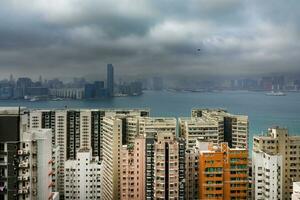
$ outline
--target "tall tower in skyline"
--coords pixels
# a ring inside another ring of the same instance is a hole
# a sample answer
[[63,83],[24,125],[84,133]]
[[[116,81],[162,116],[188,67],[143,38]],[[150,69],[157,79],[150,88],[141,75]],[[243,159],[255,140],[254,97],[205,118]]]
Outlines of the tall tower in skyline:
[[107,88],[108,96],[111,96],[109,97],[113,96],[114,92],[114,71],[113,66],[112,64],[108,64],[107,67]]

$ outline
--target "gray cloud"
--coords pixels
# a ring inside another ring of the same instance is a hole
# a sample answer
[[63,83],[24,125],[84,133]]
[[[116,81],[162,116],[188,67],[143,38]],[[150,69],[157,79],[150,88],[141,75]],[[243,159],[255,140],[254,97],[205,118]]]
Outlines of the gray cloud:
[[[175,77],[180,76],[190,77],[217,76],[242,76],[266,73],[299,73],[300,49],[299,37],[300,33],[299,12],[300,4],[295,0],[288,1],[272,0],[261,1],[257,0],[209,0],[166,1],[152,0],[103,0],[99,1],[91,0],[55,0],[51,1],[43,0],[1,0],[0,5],[0,66],[2,78],[11,73],[18,75],[30,75],[37,76],[41,74],[48,77],[57,76],[63,77],[96,75],[105,73],[105,63],[114,63],[118,75],[137,75],[144,76],[158,74]],[[195,50],[201,48],[200,53]]]

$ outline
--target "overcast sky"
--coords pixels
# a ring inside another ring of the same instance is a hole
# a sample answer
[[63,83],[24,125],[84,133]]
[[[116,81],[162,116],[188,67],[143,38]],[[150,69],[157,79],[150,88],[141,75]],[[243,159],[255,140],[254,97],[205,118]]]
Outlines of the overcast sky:
[[106,71],[106,63],[114,63],[117,75],[133,75],[144,76],[161,74],[176,77],[182,76],[189,77],[232,75],[242,76],[269,73],[283,73],[294,74],[300,72],[300,0],[171,0],[23,0],[0,0],[0,74],[1,78],[9,75],[38,77],[40,75],[47,78],[80,76],[89,77],[102,76]]

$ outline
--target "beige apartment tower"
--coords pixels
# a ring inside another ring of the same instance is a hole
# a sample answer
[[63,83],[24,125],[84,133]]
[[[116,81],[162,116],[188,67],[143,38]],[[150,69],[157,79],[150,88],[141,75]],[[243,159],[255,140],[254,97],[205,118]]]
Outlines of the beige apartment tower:
[[120,152],[122,144],[122,120],[114,117],[105,117],[103,120],[103,177],[102,198],[100,199],[107,200],[117,200],[121,198],[120,193],[120,160],[121,162],[120,156]]
[[146,148],[145,150],[146,141],[143,136],[139,136],[135,139],[133,144],[123,145],[121,152],[121,162],[120,166],[121,176],[120,180],[121,188],[120,187],[121,193],[121,200],[134,200],[145,199],[145,160]]
[[[283,167],[277,167],[277,171],[280,170],[282,179],[282,185],[278,185],[278,188],[283,191],[279,195],[278,199],[289,200],[293,191],[293,182],[300,181],[300,136],[290,136],[286,128],[275,127],[269,129],[267,134],[259,136],[255,136],[253,139],[253,155],[257,155],[258,153],[262,153],[266,156],[276,158],[277,165]],[[254,156],[252,161],[253,169],[253,177],[257,177],[255,178],[253,183],[255,186],[259,186],[258,180],[260,180],[259,176],[270,176],[270,175],[256,171],[255,165],[258,165],[261,159],[257,159],[256,160]],[[266,190],[272,189],[273,183],[268,182]],[[266,173],[273,173],[273,171],[266,171]],[[275,175],[279,174],[276,171]],[[259,188],[254,187],[254,190]]]
[[249,126],[249,122],[248,117],[249,116],[232,114],[223,109],[192,109],[192,117],[201,118],[212,122],[215,121],[218,123],[219,131],[219,137],[218,135],[219,142],[227,142],[230,148],[244,148],[248,149]]

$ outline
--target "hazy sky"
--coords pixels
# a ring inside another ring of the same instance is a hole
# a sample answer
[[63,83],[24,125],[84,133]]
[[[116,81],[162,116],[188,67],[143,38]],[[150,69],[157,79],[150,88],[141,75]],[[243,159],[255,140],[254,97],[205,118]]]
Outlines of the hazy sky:
[[264,73],[300,73],[300,0],[294,0],[50,0],[0,0],[0,74],[1,78],[12,73],[18,76],[29,76],[36,77],[40,74],[44,77],[62,77],[81,76],[94,77],[103,75],[107,63],[114,63],[117,75],[150,75],[161,74],[175,77],[180,76],[192,77],[226,75],[252,75]]

